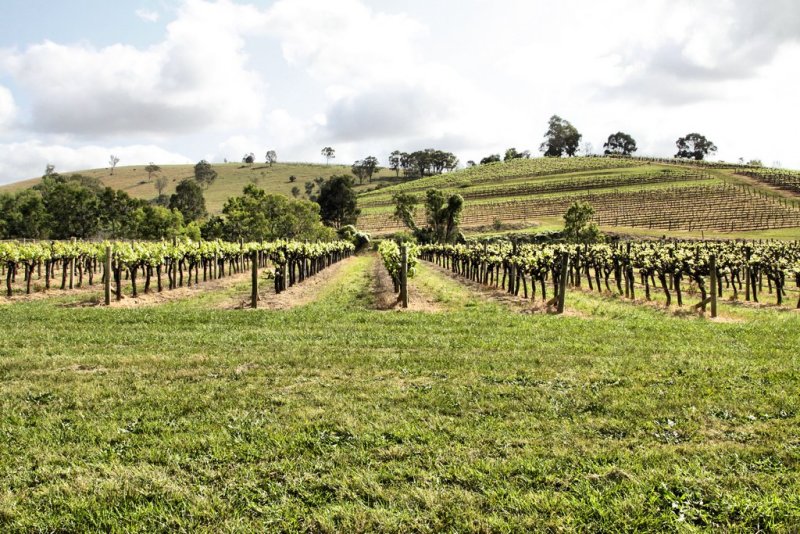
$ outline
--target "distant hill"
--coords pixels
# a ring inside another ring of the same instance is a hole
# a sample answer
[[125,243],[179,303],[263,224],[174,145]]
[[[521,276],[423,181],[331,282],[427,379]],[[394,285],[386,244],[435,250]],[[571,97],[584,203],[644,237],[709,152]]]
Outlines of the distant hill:
[[[220,212],[227,198],[240,194],[247,184],[253,183],[271,193],[277,193],[292,196],[291,189],[297,185],[303,197],[305,191],[304,184],[318,177],[326,178],[336,174],[351,174],[350,166],[300,163],[275,163],[272,167],[263,163],[248,165],[240,163],[212,164],[219,176],[205,193],[207,207],[210,212]],[[169,180],[165,193],[172,194],[180,180],[194,177],[194,164],[190,165],[161,165],[162,172],[148,180],[148,174],[144,169],[145,165],[117,167],[112,176],[109,169],[95,169],[72,172],[63,174],[67,176],[77,174],[98,178],[107,186],[126,191],[133,197],[145,199],[156,199],[155,177],[159,175],[164,176]],[[384,170],[373,177],[373,183],[357,187],[358,191],[374,187],[378,184],[393,184],[394,172]],[[0,186],[0,192],[11,192],[30,187],[39,182],[38,178]],[[290,175],[297,177],[295,182],[289,182]]]
[[[415,194],[421,199],[427,189],[437,188],[449,194],[458,193],[466,200],[461,225],[468,233],[494,233],[511,229],[556,229],[562,225],[561,217],[571,203],[577,200],[588,201],[596,210],[595,220],[604,230],[647,235],[800,238],[800,197],[790,189],[796,173],[772,169],[760,174],[745,166],[696,163],[679,160],[622,159],[598,157],[520,159],[477,166],[455,172],[398,184],[362,194],[359,204],[363,211],[358,226],[377,235],[404,229],[393,216],[392,196],[399,192]],[[424,223],[424,212],[420,209],[417,214],[417,223]]]
[[[589,201],[596,209],[596,220],[603,230],[635,235],[690,237],[800,238],[800,174],[792,171],[647,158],[619,159],[599,157],[521,159],[484,165],[414,180],[406,179],[385,168],[370,182],[356,187],[362,212],[358,226],[374,235],[383,235],[405,229],[393,216],[392,196],[398,192],[414,193],[421,199],[430,187],[461,195],[466,199],[461,225],[467,234],[491,234],[518,231],[559,229],[562,224],[561,216],[575,199]],[[219,176],[205,194],[209,212],[219,212],[228,197],[240,194],[246,184],[253,183],[269,192],[292,196],[292,187],[299,187],[301,198],[305,195],[305,184],[319,177],[350,173],[350,166],[300,163],[252,164],[228,163],[213,165]],[[105,185],[124,190],[134,197],[152,199],[156,197],[155,177],[150,181],[143,166],[117,167],[112,177],[109,169],[96,169],[64,174],[82,174],[100,179]],[[193,177],[193,165],[164,165],[160,174],[168,178],[167,194],[171,194],[182,179]],[[10,192],[35,185],[39,178],[0,187],[0,192]],[[420,207],[417,217],[419,223],[424,223],[424,210]]]

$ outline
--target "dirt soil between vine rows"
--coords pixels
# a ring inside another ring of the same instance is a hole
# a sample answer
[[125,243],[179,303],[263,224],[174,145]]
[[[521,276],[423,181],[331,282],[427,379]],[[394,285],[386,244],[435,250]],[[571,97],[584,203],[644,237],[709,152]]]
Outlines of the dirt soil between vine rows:
[[372,266],[370,275],[371,291],[373,298],[375,309],[383,311],[412,311],[435,312],[443,311],[442,305],[426,292],[421,290],[414,282],[413,277],[408,279],[408,308],[402,308],[400,301],[399,294],[394,292],[394,285],[391,277],[380,258],[376,258]]

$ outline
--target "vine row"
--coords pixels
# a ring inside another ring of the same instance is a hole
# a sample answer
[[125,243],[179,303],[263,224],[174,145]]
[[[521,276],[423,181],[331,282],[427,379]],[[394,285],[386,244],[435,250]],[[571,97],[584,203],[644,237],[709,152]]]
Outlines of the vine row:
[[[651,300],[653,289],[660,289],[665,294],[667,307],[672,305],[673,293],[679,306],[683,305],[684,284],[687,280],[700,290],[703,310],[707,304],[710,279],[716,281],[715,293],[721,297],[727,289],[735,300],[744,290],[745,300],[759,302],[759,293],[763,293],[765,279],[769,294],[775,293],[778,305],[783,304],[786,296],[787,283],[793,281],[800,290],[800,244],[783,242],[756,243],[751,242],[660,241],[585,245],[551,244],[517,244],[508,242],[466,245],[425,245],[420,248],[420,257],[476,282],[503,289],[517,296],[522,291],[525,298],[529,297],[528,284],[530,280],[530,298],[535,299],[538,283],[542,300],[547,300],[547,282],[552,282],[553,292],[557,297],[563,271],[570,286],[581,287],[583,277],[590,289],[616,293],[635,300],[637,279],[644,288],[646,300]],[[570,267],[564,272],[564,261]]]

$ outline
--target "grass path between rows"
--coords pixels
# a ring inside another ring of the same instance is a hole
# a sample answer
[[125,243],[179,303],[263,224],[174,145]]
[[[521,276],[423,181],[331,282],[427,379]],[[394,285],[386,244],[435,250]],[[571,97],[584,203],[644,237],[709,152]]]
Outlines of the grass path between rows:
[[791,531],[800,521],[800,315],[769,310],[747,311],[746,321],[723,323],[669,316],[658,310],[573,292],[568,300],[583,316],[524,314],[474,293],[423,264],[414,283],[444,308],[437,313],[373,311],[369,269],[375,256],[365,255],[343,264],[335,283],[326,284],[315,301],[286,311],[220,309],[189,300],[136,309],[66,308],[43,300],[0,306],[0,531],[233,532],[237,531],[468,532],[551,530],[613,531],[718,529]]

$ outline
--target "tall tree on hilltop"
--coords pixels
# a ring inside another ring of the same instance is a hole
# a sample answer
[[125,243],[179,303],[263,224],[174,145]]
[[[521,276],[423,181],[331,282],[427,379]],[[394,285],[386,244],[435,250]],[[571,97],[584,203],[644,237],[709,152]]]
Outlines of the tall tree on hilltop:
[[445,170],[450,171],[456,168],[459,162],[457,157],[452,153],[435,149],[429,148],[408,154],[400,153],[401,161],[401,166],[405,169],[405,173],[410,176],[423,176],[443,173]]
[[637,151],[636,141],[629,134],[622,132],[617,132],[617,133],[609,135],[607,142],[603,146],[605,155],[616,155],[629,156]]
[[540,145],[540,149],[544,154],[545,157],[560,157],[565,154],[571,157],[576,155],[582,135],[578,131],[570,122],[556,115],[550,118],[547,132],[545,134],[545,141]]
[[400,170],[403,165],[403,156],[408,156],[407,154],[402,152],[397,149],[390,154],[389,159],[389,168],[396,172],[396,176],[399,177]]
[[366,176],[369,182],[371,182],[374,172],[380,172],[379,161],[376,157],[372,156],[368,156],[362,160],[362,166],[364,167]]
[[506,150],[504,156],[504,161],[509,161],[515,159],[530,159],[530,151],[527,150],[520,152],[514,147],[513,147]]
[[715,153],[717,149],[716,145],[704,136],[698,133],[692,133],[680,138],[676,141],[678,151],[674,157],[681,158],[694,159],[699,161],[704,159],[707,155]]
[[335,159],[335,151],[336,150],[331,147],[324,147],[321,151],[322,157],[323,155],[326,159],[326,165],[329,164],[329,163],[331,159]]
[[152,162],[150,162],[145,168],[144,170],[148,173],[148,181],[151,181],[152,179],[153,174],[160,172],[162,169],[157,165]]
[[359,184],[363,184],[364,177],[368,179],[368,182],[371,181],[373,174],[381,168],[378,165],[378,160],[373,156],[368,156],[362,160],[358,160],[352,165],[351,170],[354,175],[359,178]]
[[111,168],[111,170],[110,174],[113,175],[114,173],[115,168],[121,159],[117,156],[112,154],[111,156],[110,154],[109,164]]

